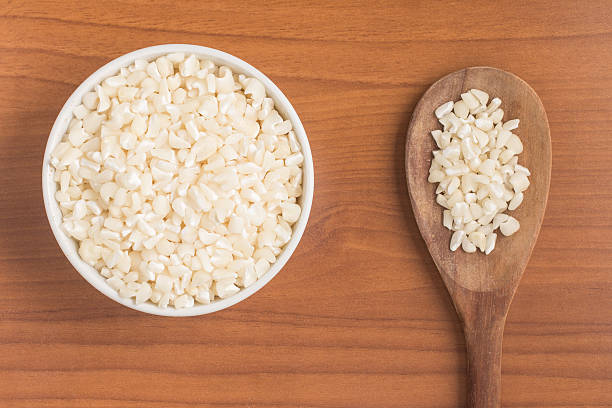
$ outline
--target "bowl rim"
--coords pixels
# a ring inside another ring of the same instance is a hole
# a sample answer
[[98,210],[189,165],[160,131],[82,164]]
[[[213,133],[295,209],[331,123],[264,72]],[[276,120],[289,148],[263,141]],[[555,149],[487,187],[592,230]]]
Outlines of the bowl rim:
[[[238,57],[216,49],[193,44],[164,44],[139,49],[115,58],[98,69],[83,81],[69,97],[60,111],[49,134],[43,158],[42,175],[43,200],[48,221],[55,238],[65,256],[81,276],[101,293],[123,306],[149,314],[164,316],[193,316],[206,314],[222,310],[244,300],[265,286],[284,266],[295,250],[304,232],[310,213],[314,192],[314,166],[311,150],[306,133],[297,113],[283,92],[263,73]],[[172,307],[162,308],[150,302],[136,305],[132,298],[127,299],[120,297],[118,293],[106,283],[105,278],[93,267],[84,262],[78,254],[75,240],[67,236],[60,226],[62,215],[54,196],[58,185],[53,179],[53,172],[50,162],[50,154],[64,136],[72,116],[73,109],[81,103],[82,96],[108,77],[114,75],[123,67],[127,67],[137,59],[149,60],[172,52],[182,52],[211,60],[217,64],[229,66],[233,71],[257,78],[263,83],[268,97],[272,98],[279,113],[292,122],[294,132],[300,143],[304,157],[301,204],[302,210],[300,217],[293,227],[293,234],[268,272],[250,286],[225,299],[216,300],[207,305],[197,304],[190,308],[176,309]]]

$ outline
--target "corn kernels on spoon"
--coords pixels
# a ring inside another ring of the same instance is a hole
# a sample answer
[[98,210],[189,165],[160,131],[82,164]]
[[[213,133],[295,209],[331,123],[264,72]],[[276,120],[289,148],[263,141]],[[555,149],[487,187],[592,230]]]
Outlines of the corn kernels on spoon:
[[[468,398],[467,406],[474,408],[500,407],[502,335],[508,310],[536,241],[544,215],[549,189],[551,169],[551,142],[547,117],[541,101],[533,89],[517,76],[502,70],[488,67],[471,67],[450,74],[437,81],[426,91],[414,110],[407,134],[405,158],[405,168],[411,203],[419,229],[451,297],[464,329],[467,351]],[[503,100],[508,117],[520,118],[521,128],[518,132],[524,146],[520,161],[531,170],[531,185],[520,208],[513,214],[521,222],[521,228],[514,236],[499,240],[495,250],[488,257],[481,253],[451,252],[448,246],[451,232],[443,226],[441,209],[435,200],[435,186],[427,181],[433,150],[437,148],[430,134],[439,125],[433,111],[446,101],[459,99],[461,93],[474,88],[483,90],[493,97]]]

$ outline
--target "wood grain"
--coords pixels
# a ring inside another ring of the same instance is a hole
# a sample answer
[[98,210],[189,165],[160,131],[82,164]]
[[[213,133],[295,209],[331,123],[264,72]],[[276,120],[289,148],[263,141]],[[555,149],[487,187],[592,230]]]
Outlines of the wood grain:
[[[515,73],[535,88],[546,108],[551,128],[553,163],[550,195],[543,228],[507,319],[503,350],[502,399],[506,407],[612,407],[612,173],[610,169],[612,98],[612,6],[609,1],[419,2],[262,2],[62,1],[0,1],[0,313],[0,407],[405,407],[460,407],[465,405],[465,343],[450,301],[413,218],[404,177],[404,142],[410,114],[422,94],[439,77],[467,66],[489,65]],[[41,163],[46,138],[59,109],[78,84],[102,64],[126,52],[149,45],[175,42],[192,43],[221,49],[246,60],[269,76],[288,96],[304,123],[315,158],[316,190],[309,226],[294,256],[274,280],[254,296],[227,310],[205,317],[176,319],[148,316],[121,307],[94,290],[71,268],[53,239],[44,214],[41,191]]]
[[[424,94],[414,109],[407,133],[405,160],[407,184],[416,222],[449,293],[463,327],[467,351],[467,407],[472,408],[495,408],[501,405],[501,364],[503,331],[509,308],[536,242],[544,216],[549,190],[551,171],[551,139],[546,113],[538,96],[529,85],[512,73],[491,67],[469,67],[447,75],[434,83]],[[432,150],[437,149],[430,132],[441,127],[433,112],[440,106],[448,101],[460,100],[460,95],[472,89],[487,90],[491,98],[501,98],[506,118],[520,118],[520,128],[514,132],[521,137],[524,148],[519,160],[531,170],[530,190],[519,208],[510,213],[521,221],[521,228],[508,240],[501,234],[494,251],[488,255],[481,253],[468,254],[462,250],[449,251],[451,232],[442,225],[442,208],[434,201],[436,185],[427,182],[432,159]]]

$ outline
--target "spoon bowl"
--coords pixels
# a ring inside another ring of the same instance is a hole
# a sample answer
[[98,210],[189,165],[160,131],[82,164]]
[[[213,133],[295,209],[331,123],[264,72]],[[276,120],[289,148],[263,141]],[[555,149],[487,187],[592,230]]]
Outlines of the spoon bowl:
[[[425,93],[414,110],[407,134],[405,163],[408,188],[417,225],[451,297],[464,329],[466,340],[468,363],[468,407],[483,408],[498,407],[500,403],[501,379],[501,356],[503,329],[508,309],[535,244],[543,220],[549,189],[551,169],[551,150],[550,133],[546,113],[538,96],[528,84],[515,75],[499,69],[487,67],[470,67],[450,74],[435,82]],[[449,248],[451,232],[442,225],[442,208],[435,201],[435,185],[427,181],[433,150],[438,149],[430,132],[441,127],[433,111],[445,102],[459,100],[461,93],[474,88],[481,89],[489,94],[491,98],[500,97],[505,120],[520,118],[520,125],[514,132],[519,136],[524,146],[523,152],[519,155],[519,163],[531,169],[530,184],[521,206],[509,213],[520,221],[520,230],[510,237],[499,236],[492,254],[466,253],[460,248],[453,253]]]

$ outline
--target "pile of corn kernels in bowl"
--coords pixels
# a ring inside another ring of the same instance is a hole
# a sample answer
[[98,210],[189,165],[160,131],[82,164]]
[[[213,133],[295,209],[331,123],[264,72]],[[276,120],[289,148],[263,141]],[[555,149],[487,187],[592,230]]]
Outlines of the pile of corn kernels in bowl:
[[302,166],[304,157],[290,121],[282,118],[260,80],[233,73],[230,68],[184,53],[172,53],[151,61],[139,60],[96,86],[73,111],[74,116],[63,139],[52,152],[51,162],[58,187],[55,197],[63,214],[62,229],[76,240],[80,257],[95,268],[123,298],[133,298],[136,304],[149,301],[161,307],[186,308],[196,303],[207,304],[217,298],[226,298],[251,285],[267,272],[292,236],[292,225],[300,218],[301,210],[298,200],[302,193]]
[[523,201],[525,191],[530,184],[528,178],[531,174],[527,168],[518,164],[518,156],[523,150],[523,145],[519,137],[511,132],[519,126],[519,118],[503,122],[504,111],[500,108],[502,101],[494,97],[489,103],[489,95],[482,90],[473,89],[460,95],[462,100],[446,102],[434,111],[444,130],[433,130],[431,134],[439,150],[434,150],[428,181],[438,184],[436,191],[436,202],[443,207],[443,225],[452,232],[449,250],[454,251],[461,247],[465,252],[472,253],[478,249],[488,255],[494,249],[497,238],[495,230],[499,229],[503,235],[510,236],[519,230],[520,222],[504,212],[516,210]]

